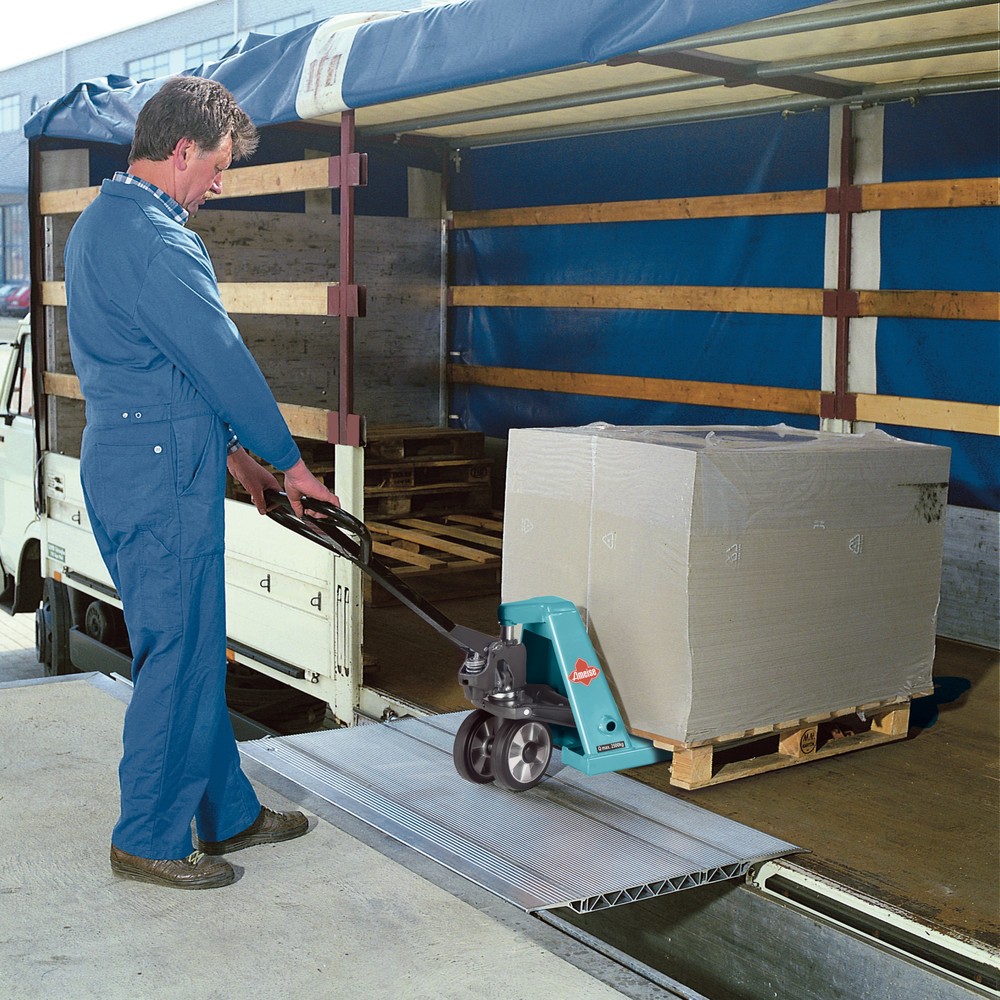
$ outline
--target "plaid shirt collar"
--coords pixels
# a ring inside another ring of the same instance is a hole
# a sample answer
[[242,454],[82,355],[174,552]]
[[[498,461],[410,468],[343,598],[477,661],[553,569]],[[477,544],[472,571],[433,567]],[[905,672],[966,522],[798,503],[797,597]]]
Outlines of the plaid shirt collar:
[[167,213],[172,219],[180,224],[185,225],[189,217],[189,212],[160,188],[142,179],[124,171],[117,171],[111,180],[120,183],[131,184],[139,187],[153,195],[164,207]]

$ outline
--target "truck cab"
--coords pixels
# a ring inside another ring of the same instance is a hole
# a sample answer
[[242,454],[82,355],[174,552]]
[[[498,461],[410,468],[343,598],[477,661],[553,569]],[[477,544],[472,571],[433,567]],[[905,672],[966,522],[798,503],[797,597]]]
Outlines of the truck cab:
[[13,334],[0,334],[0,411],[2,418],[0,429],[0,570],[2,574],[0,605],[8,614],[33,611],[40,604],[43,589],[40,567],[41,522],[37,512],[35,479],[37,452],[32,378],[30,325],[26,318],[17,327]]
[[[0,427],[0,567],[3,583],[0,605],[7,614],[35,613],[36,652],[47,676],[68,674],[80,669],[107,669],[107,662],[113,662],[113,668],[127,672],[129,658],[124,648],[124,622],[86,520],[78,474],[78,460],[53,452],[39,453],[33,388],[31,327],[27,316],[19,323],[14,333],[0,334],[0,398],[3,423]],[[66,548],[73,550],[76,562],[106,583],[101,592],[93,591],[102,584],[91,581],[90,588],[70,587],[62,576]],[[43,509],[38,492],[43,483],[47,500]],[[93,651],[99,647],[104,655],[98,659]]]

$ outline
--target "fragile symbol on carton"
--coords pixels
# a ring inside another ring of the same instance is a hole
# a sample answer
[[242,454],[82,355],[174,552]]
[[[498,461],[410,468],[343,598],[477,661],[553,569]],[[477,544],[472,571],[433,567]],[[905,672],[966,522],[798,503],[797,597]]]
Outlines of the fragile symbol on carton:
[[726,562],[731,565],[735,565],[739,561],[741,553],[741,543],[734,543],[726,550],[725,557]]
[[859,534],[856,535],[849,541],[848,546],[851,552],[856,555],[860,555],[862,553],[863,545],[863,534]]
[[570,683],[579,683],[587,686],[600,675],[600,669],[596,666],[590,665],[582,658],[578,658],[569,677]]

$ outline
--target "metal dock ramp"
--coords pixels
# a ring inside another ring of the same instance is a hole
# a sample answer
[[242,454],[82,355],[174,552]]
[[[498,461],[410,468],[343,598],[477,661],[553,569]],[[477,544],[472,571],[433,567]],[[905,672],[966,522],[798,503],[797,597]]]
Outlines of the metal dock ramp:
[[587,776],[561,763],[557,749],[544,779],[535,789],[519,794],[494,785],[476,785],[459,778],[452,763],[453,738],[466,712],[300,735],[270,738],[239,744],[242,754],[528,912],[565,906],[588,912],[741,876],[755,863],[797,852],[801,849],[617,774]]

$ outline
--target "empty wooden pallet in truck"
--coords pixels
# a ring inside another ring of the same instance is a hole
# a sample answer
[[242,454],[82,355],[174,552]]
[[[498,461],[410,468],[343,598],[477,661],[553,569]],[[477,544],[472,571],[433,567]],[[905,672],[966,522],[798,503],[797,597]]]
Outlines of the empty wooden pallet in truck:
[[[484,454],[483,433],[434,427],[368,428],[364,450],[364,502],[366,515],[381,518],[467,513],[487,513],[491,510],[493,461]],[[297,442],[311,469],[332,487],[335,468],[332,445],[297,437]]]
[[483,433],[440,427],[382,426],[369,429],[365,445],[365,510],[368,517],[382,519],[406,515],[417,516],[459,513],[487,513],[491,510],[493,461],[485,456]]
[[[407,577],[420,574],[422,591],[433,600],[498,593],[502,539],[502,513],[493,509],[493,460],[484,454],[484,435],[480,432],[425,426],[382,426],[368,430],[364,453],[364,503],[366,524],[374,536],[375,551],[396,574]],[[332,446],[320,442],[296,439],[310,468],[333,489],[335,470]],[[388,594],[364,577],[365,604],[376,605],[392,601]],[[249,499],[241,487],[233,482],[231,496]]]
[[[476,596],[497,592],[499,588],[503,523],[500,515],[490,516],[456,513],[433,518],[403,518],[395,522],[367,521],[373,537],[373,549],[397,575],[411,580],[418,575],[422,594],[433,599]],[[365,603],[378,606],[392,598],[390,594],[365,577]]]
[[365,470],[366,513],[388,518],[413,514],[438,514],[457,509],[488,510],[491,503],[490,475],[492,462],[487,459],[434,459],[418,461],[400,461],[374,464],[366,461]]
[[[369,429],[365,449],[365,518],[374,537],[374,550],[397,575],[411,579],[419,574],[423,596],[435,599],[491,593],[499,590],[500,554],[502,547],[502,515],[492,509],[493,459],[486,457],[483,433],[439,427],[385,426]],[[365,603],[377,605],[391,599],[388,594],[365,575]]]

